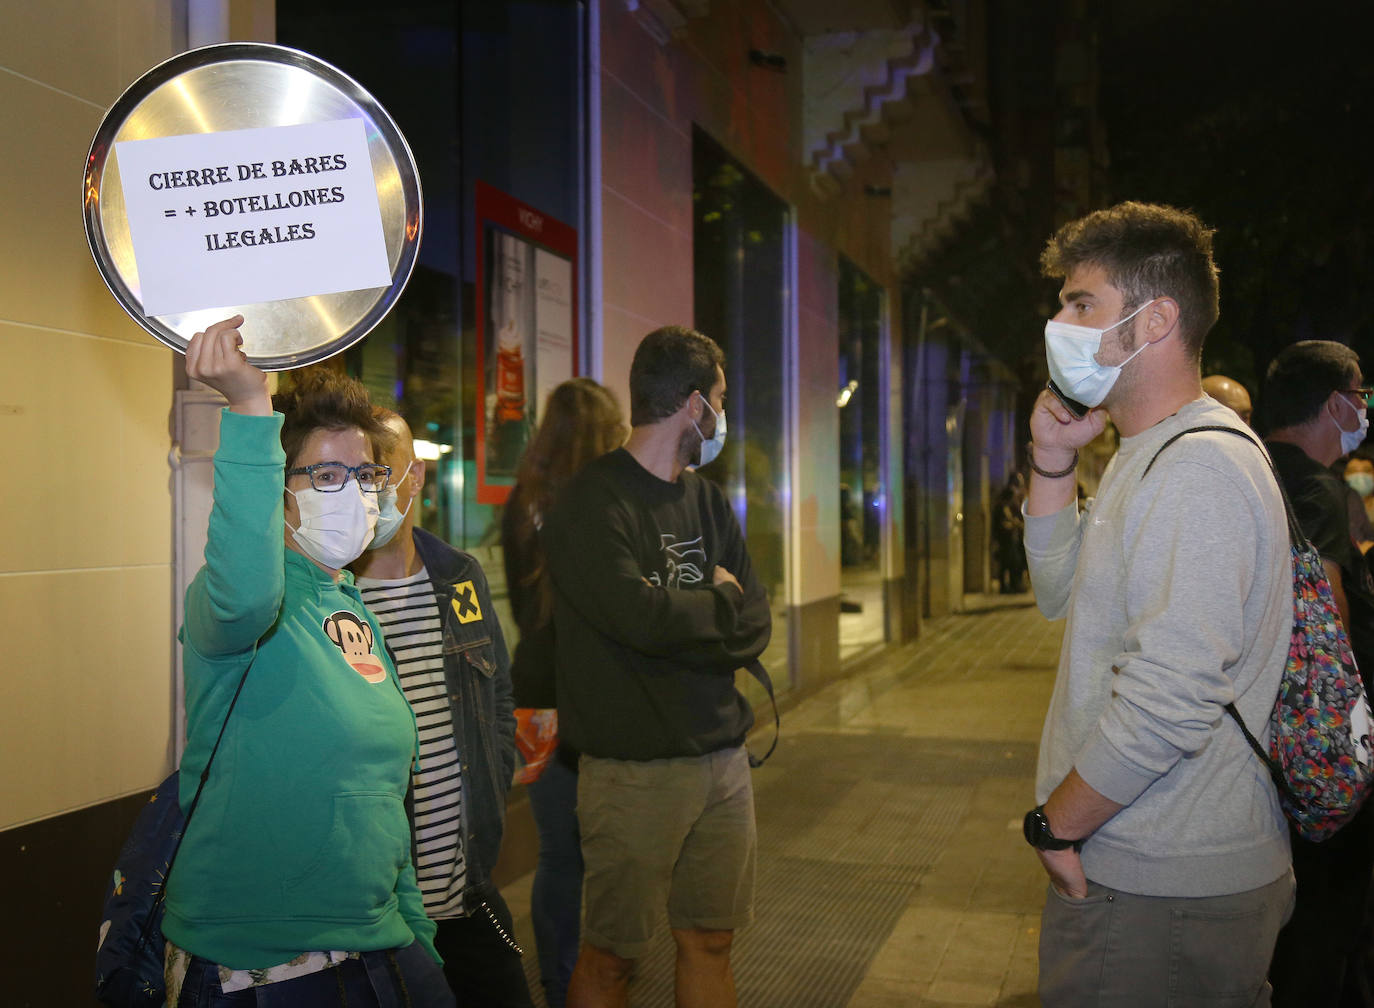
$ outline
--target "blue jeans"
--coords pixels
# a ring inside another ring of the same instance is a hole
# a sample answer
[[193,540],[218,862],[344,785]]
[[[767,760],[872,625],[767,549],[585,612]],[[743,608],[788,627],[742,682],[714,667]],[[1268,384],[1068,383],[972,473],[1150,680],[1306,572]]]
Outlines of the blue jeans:
[[577,775],[556,754],[551,757],[539,778],[527,787],[539,838],[539,852],[531,896],[531,910],[542,981],[549,1008],[563,1008],[569,981],[579,953],[583,865],[578,822],[576,815]]
[[441,969],[418,942],[404,948],[363,953],[361,957],[304,977],[222,994],[216,966],[200,957],[192,957],[176,1008],[343,1008],[455,1008],[456,1002]]

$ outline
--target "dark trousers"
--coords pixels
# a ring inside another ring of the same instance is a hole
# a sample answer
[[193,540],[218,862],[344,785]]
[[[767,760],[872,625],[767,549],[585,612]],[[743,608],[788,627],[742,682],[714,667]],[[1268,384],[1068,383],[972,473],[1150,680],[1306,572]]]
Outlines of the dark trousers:
[[[1083,1008],[1090,1005],[1117,1008],[1163,1008],[1167,1006],[1257,1008],[1270,1005],[1264,971],[1278,932],[1293,906],[1295,887],[1291,872],[1286,871],[1271,884],[1241,893],[1206,897],[1156,897],[1125,893],[1088,880],[1087,898],[1070,899],[1048,885],[1039,944],[1039,995],[1042,1008]],[[1311,1000],[1306,1008],[1333,1008],[1324,1001]]]
[[576,815],[577,771],[569,767],[560,754],[551,758],[541,776],[528,786],[531,808],[539,835],[539,851],[531,895],[531,909],[542,983],[549,1008],[564,1008],[567,988],[579,953],[583,868],[578,821]]
[[[501,933],[514,938],[513,920],[507,905],[494,886],[488,888],[482,902],[468,917],[437,920],[434,944],[444,962],[444,973],[456,996],[459,1008],[532,1008],[532,1001],[520,955]],[[491,916],[501,925],[499,931]]]
[[177,1008],[370,1008],[452,1008],[455,1002],[446,982],[431,956],[416,942],[402,949],[371,952],[322,971],[294,979],[225,994],[221,992],[217,966],[199,957],[191,958]]
[[1363,991],[1368,986],[1361,979],[1363,944],[1370,941],[1365,922],[1374,865],[1374,801],[1367,801],[1354,818],[1331,838],[1317,844],[1292,836],[1293,867],[1297,885],[1294,915],[1279,934],[1269,973],[1274,990],[1272,1004],[1278,1008],[1309,1008],[1314,1005],[1347,1008],[1374,1008]]

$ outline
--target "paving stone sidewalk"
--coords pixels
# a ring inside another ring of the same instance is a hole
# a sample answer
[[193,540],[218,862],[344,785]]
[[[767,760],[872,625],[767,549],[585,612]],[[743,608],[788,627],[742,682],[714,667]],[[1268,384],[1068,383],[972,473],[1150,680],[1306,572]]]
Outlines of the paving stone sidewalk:
[[[784,712],[782,742],[754,779],[760,841],[755,923],[736,936],[734,962],[740,1005],[749,1008],[936,1008],[1035,1005],[1036,945],[1046,879],[1020,835],[1020,818],[1032,801],[1035,754],[1057,660],[1063,623],[1046,622],[1027,596],[969,597],[965,613],[926,622],[921,636]],[[673,948],[665,928],[662,939],[642,962],[630,992],[634,1008],[671,1008]],[[506,887],[534,988],[538,987],[528,912],[529,875]]]

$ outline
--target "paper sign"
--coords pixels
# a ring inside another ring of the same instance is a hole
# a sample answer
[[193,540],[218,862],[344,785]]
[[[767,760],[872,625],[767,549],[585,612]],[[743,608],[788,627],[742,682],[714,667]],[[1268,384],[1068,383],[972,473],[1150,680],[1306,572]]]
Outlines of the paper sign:
[[354,118],[329,122],[118,142],[115,147],[145,314],[155,316],[337,292],[388,287],[392,281],[363,120]]

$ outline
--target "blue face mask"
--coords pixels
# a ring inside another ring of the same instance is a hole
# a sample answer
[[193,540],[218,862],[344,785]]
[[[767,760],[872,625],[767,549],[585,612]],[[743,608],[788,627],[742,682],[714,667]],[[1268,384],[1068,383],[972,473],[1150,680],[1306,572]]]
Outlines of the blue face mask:
[[373,550],[383,547],[391,541],[402,525],[415,499],[413,495],[404,512],[398,510],[396,505],[397,497],[396,488],[407,476],[413,465],[413,458],[399,479],[380,491],[378,495],[378,503],[380,511],[373,538],[367,549]]
[[700,449],[700,458],[696,466],[707,465],[718,457],[725,444],[726,436],[726,420],[724,408],[717,414],[703,395],[702,401],[706,408],[711,411],[716,420],[715,430],[711,438],[706,438],[702,433],[699,426],[693,421],[694,426],[702,441]]
[[[1340,445],[1342,454],[1349,454],[1361,445],[1365,439],[1369,426],[1366,408],[1351,406],[1356,415],[1357,423],[1354,430],[1347,431],[1331,411],[1328,403],[1328,414],[1340,434]],[[1347,405],[1352,405],[1342,396]]]
[[1348,473],[1344,478],[1346,483],[1359,494],[1362,498],[1374,496],[1374,474],[1364,472]]
[[1151,345],[1147,341],[1119,365],[1111,366],[1099,364],[1096,359],[1105,333],[1129,321],[1158,299],[1151,299],[1120,320],[1102,329],[1049,320],[1044,327],[1049,374],[1061,391],[1071,398],[1089,407],[1095,407],[1101,404],[1119,377],[1124,366]]

